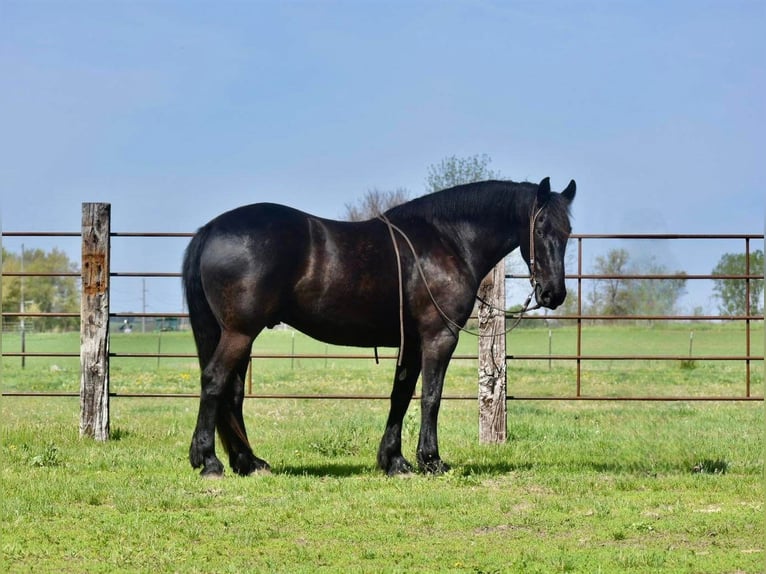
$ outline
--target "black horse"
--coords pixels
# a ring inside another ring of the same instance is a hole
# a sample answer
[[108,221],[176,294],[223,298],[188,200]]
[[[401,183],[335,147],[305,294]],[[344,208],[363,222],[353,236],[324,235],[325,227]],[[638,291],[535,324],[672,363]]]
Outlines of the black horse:
[[471,314],[480,282],[498,261],[518,246],[529,267],[537,304],[553,309],[565,301],[564,254],[570,232],[569,209],[577,188],[573,180],[562,193],[551,192],[548,177],[538,184],[488,181],[463,185],[426,195],[388,210],[378,218],[362,222],[343,222],[324,219],[281,205],[265,203],[244,206],[222,214],[198,230],[186,250],[183,266],[183,281],[201,369],[201,393],[198,417],[190,448],[190,464],[204,475],[220,476],[224,469],[214,450],[216,427],[233,471],[244,476],[270,466],[254,454],[247,437],[243,417],[244,381],[253,341],[263,329],[284,322],[318,340],[341,345],[401,348],[391,396],[390,411],[377,457],[378,466],[391,476],[414,470],[401,451],[402,421],[422,372],[421,426],[416,456],[420,469],[429,473],[443,473],[450,468],[440,458],[437,437],[437,421],[445,373],[458,340],[459,331]]

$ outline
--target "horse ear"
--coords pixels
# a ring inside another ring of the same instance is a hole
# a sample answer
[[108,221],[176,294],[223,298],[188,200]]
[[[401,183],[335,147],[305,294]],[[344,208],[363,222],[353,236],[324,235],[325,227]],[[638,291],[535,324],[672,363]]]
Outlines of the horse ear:
[[544,204],[547,200],[551,192],[550,183],[550,178],[546,177],[538,184],[537,197],[537,201],[538,205]]
[[575,197],[576,189],[576,184],[575,180],[571,180],[566,189],[560,194],[565,198],[571,203]]

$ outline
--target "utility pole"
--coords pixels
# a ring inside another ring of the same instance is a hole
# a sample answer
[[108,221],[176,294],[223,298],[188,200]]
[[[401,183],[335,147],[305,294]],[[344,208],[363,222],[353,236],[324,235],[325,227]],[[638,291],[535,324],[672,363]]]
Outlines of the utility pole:
[[21,348],[21,364],[22,368],[25,368],[26,351],[25,338],[25,295],[24,286],[25,282],[24,272],[24,253],[25,251],[24,244],[21,245],[20,270],[22,274],[20,277],[20,326]]
[[142,317],[141,321],[142,323],[142,328],[141,332],[144,333],[146,332],[146,319],[145,315],[146,311],[146,280],[144,277],[142,280]]

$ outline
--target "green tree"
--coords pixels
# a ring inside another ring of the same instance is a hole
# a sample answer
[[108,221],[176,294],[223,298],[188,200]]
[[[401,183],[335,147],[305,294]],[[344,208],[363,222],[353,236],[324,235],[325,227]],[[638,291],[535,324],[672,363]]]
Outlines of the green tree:
[[666,267],[652,260],[642,263],[631,262],[629,252],[624,249],[612,249],[604,256],[596,257],[595,274],[607,276],[597,280],[593,290],[590,295],[590,310],[593,314],[612,315],[668,315],[675,312],[678,300],[685,291],[687,281],[683,272],[673,273],[682,277],[665,279],[647,278],[625,278],[626,275],[670,275]]
[[345,204],[345,214],[344,219],[348,221],[362,221],[373,218],[395,206],[405,202],[409,199],[409,191],[405,188],[401,187],[393,190],[383,191],[376,188],[371,189],[355,203],[351,204]]
[[450,156],[443,159],[437,164],[429,166],[426,184],[426,191],[431,192],[452,187],[458,185],[491,179],[496,179],[500,177],[499,172],[490,169],[491,158],[486,154],[479,154],[465,157]]
[[[458,185],[496,178],[500,177],[499,172],[489,169],[491,158],[484,153],[466,157],[448,156],[436,164],[429,166],[426,184],[426,193],[437,191]],[[345,205],[344,219],[350,221],[361,221],[373,218],[391,208],[408,200],[409,192],[406,188],[400,187],[389,191],[374,188],[370,189],[357,202]]]
[[[714,280],[713,294],[719,301],[719,310],[721,314],[729,316],[746,315],[746,293],[749,282],[750,304],[750,314],[763,314],[763,305],[762,296],[764,288],[764,279],[752,279],[748,281],[744,279],[721,278]],[[725,276],[746,275],[745,253],[726,253],[721,258],[712,272],[713,275]],[[764,274],[764,254],[762,250],[756,250],[750,254],[749,262],[750,274]]]
[[[2,312],[19,312],[22,307],[22,291],[25,311],[35,313],[70,313],[79,311],[80,297],[78,278],[69,276],[6,276],[5,273],[22,271],[22,254],[10,252],[2,249]],[[39,249],[29,249],[23,251],[23,272],[28,273],[67,273],[80,271],[78,265],[70,261],[66,253],[54,247],[49,253]],[[36,330],[75,330],[79,324],[79,318],[57,317],[39,317],[26,320],[27,324],[33,323]]]
[[595,290],[591,293],[591,303],[594,313],[609,315],[627,315],[630,308],[630,290],[626,280],[620,277],[627,274],[629,255],[625,249],[612,249],[604,256],[596,257],[595,271],[597,275],[608,276],[598,280]]
[[[634,279],[632,299],[638,314],[651,315],[669,315],[675,313],[678,300],[686,291],[686,277],[669,279]],[[669,269],[653,260],[636,267],[634,273],[650,275],[669,275]],[[677,271],[674,275],[685,276],[685,272]]]

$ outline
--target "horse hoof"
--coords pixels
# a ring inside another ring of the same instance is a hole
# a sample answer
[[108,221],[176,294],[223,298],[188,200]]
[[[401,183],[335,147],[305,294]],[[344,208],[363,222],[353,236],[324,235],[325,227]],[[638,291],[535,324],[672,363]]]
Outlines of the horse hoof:
[[219,471],[213,470],[209,470],[206,468],[200,472],[200,476],[205,479],[216,480],[222,479],[224,475],[223,470]]
[[390,461],[390,462],[386,471],[387,476],[392,477],[403,477],[412,476],[414,470],[411,464],[407,460],[402,457],[398,457]]
[[426,463],[421,463],[420,466],[421,471],[427,474],[436,475],[440,475],[448,473],[452,468],[446,463],[439,459],[433,460]]
[[224,474],[224,468],[220,461],[216,458],[210,458],[204,463],[202,471],[200,472],[200,476],[204,478],[222,478]]
[[240,454],[232,463],[232,468],[239,476],[249,476],[255,474],[270,474],[271,472],[270,465],[265,461],[251,454]]
[[249,468],[247,472],[242,474],[243,476],[264,475],[268,475],[272,474],[271,468],[269,464],[265,461],[256,458],[252,463]]

